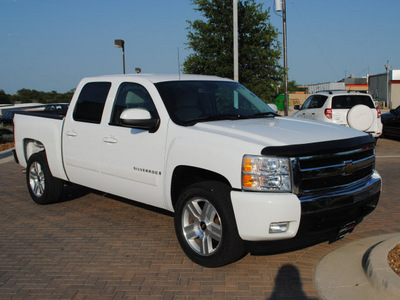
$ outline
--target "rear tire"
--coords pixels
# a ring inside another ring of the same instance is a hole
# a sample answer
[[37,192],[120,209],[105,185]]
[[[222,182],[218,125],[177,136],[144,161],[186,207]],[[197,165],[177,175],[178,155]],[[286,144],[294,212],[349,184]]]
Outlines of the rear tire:
[[230,198],[230,188],[224,183],[208,181],[191,185],[182,193],[177,202],[175,216],[175,229],[180,245],[187,256],[194,262],[205,267],[219,267],[233,262],[242,257],[245,253],[243,242],[238,233],[234,214]]
[[62,193],[63,187],[63,181],[52,176],[48,165],[46,156],[44,151],[34,154],[29,158],[26,170],[26,176],[27,186],[30,194],[33,200],[38,204],[42,205],[54,203],[59,201]]

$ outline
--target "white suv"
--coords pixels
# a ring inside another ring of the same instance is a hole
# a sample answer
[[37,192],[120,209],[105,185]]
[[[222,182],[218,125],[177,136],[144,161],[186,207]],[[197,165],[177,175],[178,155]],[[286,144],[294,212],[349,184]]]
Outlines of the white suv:
[[299,110],[293,115],[294,117],[305,118],[347,126],[366,132],[377,138],[381,135],[383,126],[381,120],[381,113],[378,107],[376,108],[372,97],[368,94],[357,92],[333,91],[321,91],[309,96],[301,107],[297,106],[294,108]]

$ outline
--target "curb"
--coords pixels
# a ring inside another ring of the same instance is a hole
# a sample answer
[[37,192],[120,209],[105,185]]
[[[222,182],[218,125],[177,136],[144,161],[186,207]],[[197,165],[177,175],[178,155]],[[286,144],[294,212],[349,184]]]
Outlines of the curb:
[[[314,273],[314,283],[322,299],[329,300],[349,299],[356,300],[374,300],[378,299],[393,300],[399,300],[400,279],[387,262],[387,258],[388,252],[400,241],[400,232],[385,234],[362,239],[351,242],[326,254],[319,262]],[[387,274],[391,274],[390,280],[385,281]]]
[[0,152],[0,163],[12,161],[10,160],[13,160],[13,152],[12,152],[14,148],[13,148],[11,149],[10,149]]
[[366,275],[374,288],[378,290],[388,297],[400,297],[400,277],[392,270],[388,264],[387,259],[388,254],[396,245],[400,243],[400,234],[399,234],[389,239],[382,241],[374,245],[367,250],[363,258],[363,268]]

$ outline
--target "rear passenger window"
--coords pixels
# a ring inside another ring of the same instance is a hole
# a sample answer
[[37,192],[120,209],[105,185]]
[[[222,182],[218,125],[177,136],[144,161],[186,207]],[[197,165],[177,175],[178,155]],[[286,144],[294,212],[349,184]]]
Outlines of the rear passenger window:
[[347,95],[343,96],[336,96],[332,98],[332,109],[350,109],[356,105],[360,104],[365,105],[370,108],[374,108],[374,104],[372,100],[369,96],[357,95]]
[[87,83],[82,89],[76,104],[75,105],[75,109],[73,115],[74,120],[78,121],[85,122],[100,124],[105,103],[111,86],[111,82],[94,82],[90,83]]
[[308,108],[314,108],[312,109],[321,108],[323,106],[327,98],[326,96],[320,95],[314,95],[312,99]]
[[323,95],[318,95],[317,100],[317,108],[322,108],[324,105],[328,97]]

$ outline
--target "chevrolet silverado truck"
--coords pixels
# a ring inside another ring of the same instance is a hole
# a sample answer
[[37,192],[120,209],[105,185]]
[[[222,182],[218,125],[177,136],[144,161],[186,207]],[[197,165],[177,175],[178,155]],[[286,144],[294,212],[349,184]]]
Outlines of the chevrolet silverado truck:
[[302,119],[279,116],[266,104],[246,88],[234,81],[212,76],[183,75],[115,75],[86,78],[79,83],[66,114],[58,114],[31,112],[17,113],[14,120],[15,148],[15,159],[26,171],[26,182],[31,197],[37,204],[49,204],[60,200],[65,183],[74,183],[173,212],[176,236],[183,250],[192,261],[205,267],[217,267],[231,263],[243,257],[254,244],[268,247],[268,242],[285,240],[294,242],[313,237],[334,240],[348,233],[377,206],[381,189],[381,179],[375,168],[375,141],[370,135],[354,129]]

